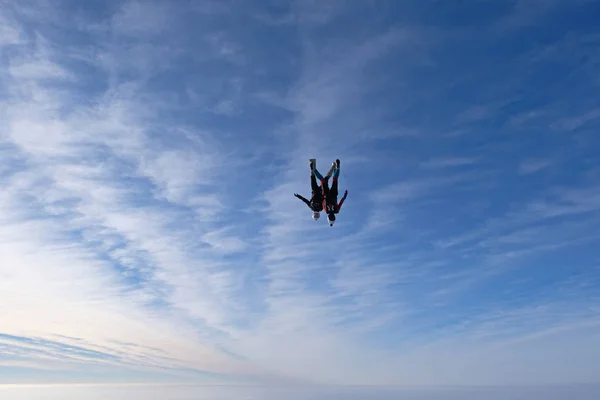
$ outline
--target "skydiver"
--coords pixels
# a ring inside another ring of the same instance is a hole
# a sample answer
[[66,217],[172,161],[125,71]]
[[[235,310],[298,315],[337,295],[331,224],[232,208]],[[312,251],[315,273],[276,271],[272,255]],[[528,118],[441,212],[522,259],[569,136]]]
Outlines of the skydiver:
[[302,196],[294,192],[294,196],[298,198],[304,202],[313,212],[313,218],[316,222],[320,217],[320,211],[322,211],[324,206],[324,199],[323,192],[321,186],[317,182],[316,178],[317,176],[321,182],[324,179],[316,168],[316,159],[310,159],[309,164],[311,172],[310,178],[311,182],[311,187],[312,191],[310,200],[308,200]]
[[[327,214],[330,226],[333,226],[336,219],[336,215],[340,210],[349,192],[346,190],[340,202],[337,201],[338,193],[338,182],[340,171],[340,161],[338,158],[332,165],[330,170],[324,179],[315,168],[315,173],[321,184],[322,193],[324,198],[323,203],[323,208]],[[330,189],[329,187],[328,180],[332,175],[333,172],[332,185]]]

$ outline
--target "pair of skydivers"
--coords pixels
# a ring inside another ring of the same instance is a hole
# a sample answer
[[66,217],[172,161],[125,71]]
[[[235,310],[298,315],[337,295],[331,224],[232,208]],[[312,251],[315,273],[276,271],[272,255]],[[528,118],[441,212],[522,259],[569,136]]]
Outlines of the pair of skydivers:
[[[313,218],[316,222],[320,217],[320,212],[325,211],[328,217],[329,225],[332,227],[336,219],[336,215],[340,210],[349,192],[346,190],[340,202],[337,201],[338,193],[338,182],[340,171],[340,160],[338,159],[332,163],[331,167],[324,178],[316,168],[316,159],[310,159],[309,162],[311,173],[311,183],[312,193],[310,201],[295,192],[293,195],[303,201],[313,212]],[[329,178],[333,177],[331,187],[329,187]],[[317,178],[321,184],[317,184]]]

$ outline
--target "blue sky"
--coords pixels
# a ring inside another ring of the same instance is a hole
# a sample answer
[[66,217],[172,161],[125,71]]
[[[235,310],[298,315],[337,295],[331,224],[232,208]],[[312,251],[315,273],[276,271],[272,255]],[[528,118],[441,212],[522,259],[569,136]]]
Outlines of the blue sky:
[[[598,382],[600,361],[600,142],[599,5],[591,1],[334,1],[124,1],[2,1],[0,18],[0,383],[141,382],[358,384],[379,385],[496,385]],[[342,160],[340,188],[350,193],[334,227],[312,220],[310,210],[292,195],[310,196],[308,160],[314,156],[322,173],[336,157]]]

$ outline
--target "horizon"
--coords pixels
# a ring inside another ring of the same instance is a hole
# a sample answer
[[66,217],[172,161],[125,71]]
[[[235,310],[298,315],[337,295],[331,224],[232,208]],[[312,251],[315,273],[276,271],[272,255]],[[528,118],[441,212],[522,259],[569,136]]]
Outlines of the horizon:
[[308,387],[300,388],[278,387],[211,387],[192,385],[155,386],[150,384],[140,385],[93,385],[96,390],[91,392],[89,387],[77,385],[55,386],[42,390],[38,385],[28,388],[14,388],[0,385],[0,393],[8,394],[10,399],[46,400],[55,398],[58,394],[65,399],[79,399],[84,398],[88,400],[104,399],[108,397],[115,399],[148,398],[149,394],[156,398],[184,400],[216,399],[280,399],[282,395],[290,399],[328,399],[332,398],[361,400],[371,398],[375,395],[383,399],[419,399],[434,400],[449,399],[464,400],[479,399],[484,394],[486,398],[499,400],[519,396],[526,396],[543,399],[568,399],[593,400],[598,390],[598,386],[590,388],[583,386],[520,388],[503,387],[491,388],[482,388],[478,387],[441,389],[431,388],[410,389],[368,388],[361,389],[343,388],[320,388]]

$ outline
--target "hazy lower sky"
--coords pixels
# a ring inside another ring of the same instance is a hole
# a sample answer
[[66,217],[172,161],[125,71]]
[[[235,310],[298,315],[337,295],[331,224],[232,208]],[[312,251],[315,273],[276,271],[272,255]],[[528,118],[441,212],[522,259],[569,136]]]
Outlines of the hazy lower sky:
[[[0,0],[0,383],[184,382],[230,384],[500,385],[600,383],[600,3],[586,0],[435,0],[161,1]],[[323,174],[335,158],[341,159],[340,190],[350,192],[334,226],[312,220],[310,210],[292,194],[310,195],[308,159],[314,157]]]
[[597,387],[501,388],[455,388],[421,389],[346,388],[289,388],[184,386],[142,386],[76,385],[64,386],[60,385],[48,386],[0,386],[0,397],[9,400],[52,400],[60,398],[62,400],[164,400],[282,400],[369,400],[373,399],[388,400],[478,400],[482,399],[495,400],[596,400],[599,392]]

